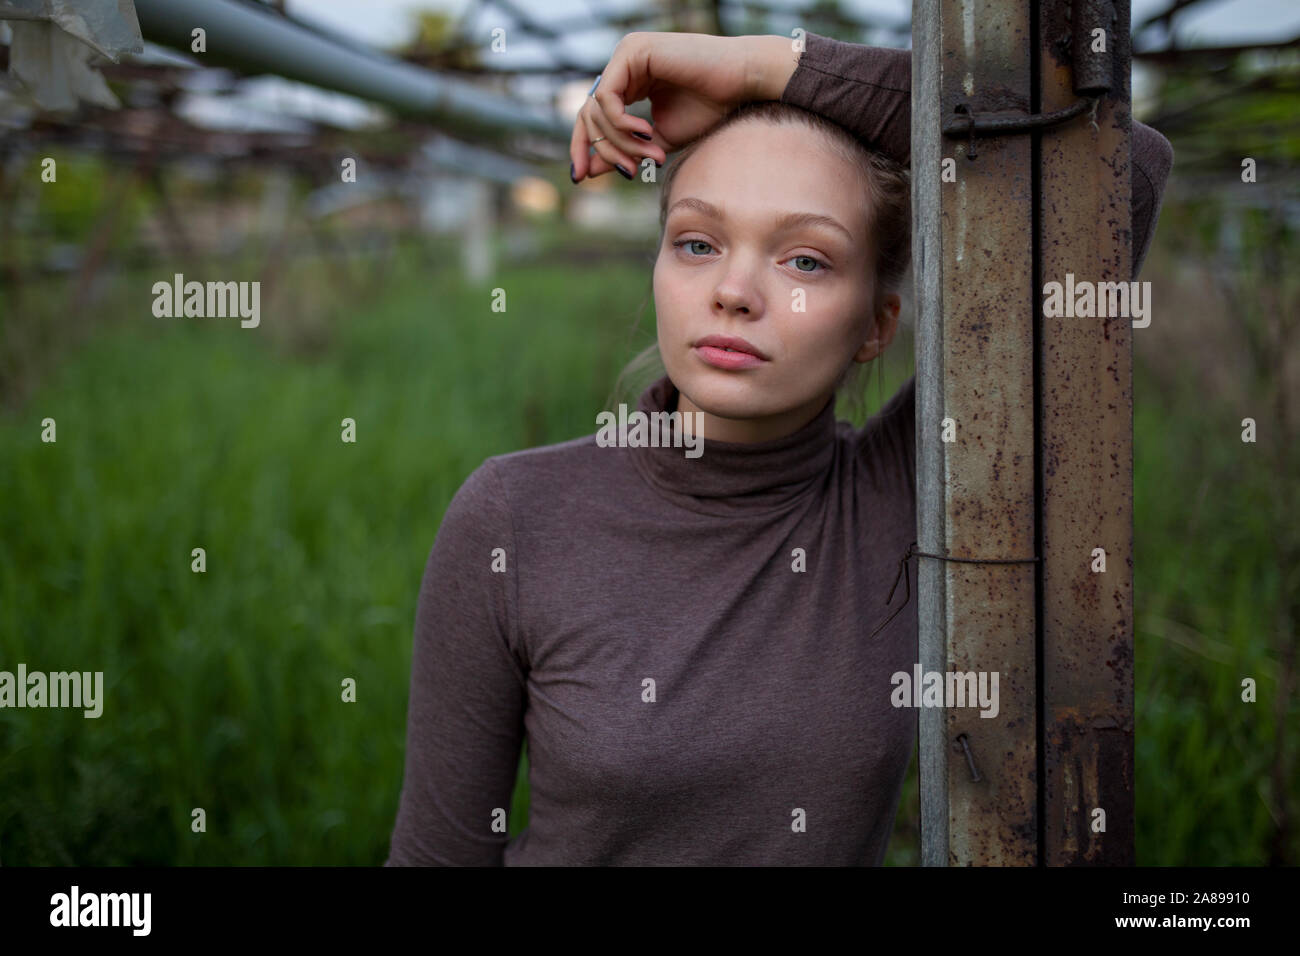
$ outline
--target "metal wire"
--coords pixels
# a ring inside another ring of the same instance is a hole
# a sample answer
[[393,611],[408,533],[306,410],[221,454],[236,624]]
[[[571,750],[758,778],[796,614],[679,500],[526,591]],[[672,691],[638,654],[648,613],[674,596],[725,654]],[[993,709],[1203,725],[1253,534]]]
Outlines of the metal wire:
[[910,600],[910,574],[907,574],[907,562],[913,556],[934,558],[943,561],[979,564],[1005,564],[1038,562],[1042,560],[1041,556],[1007,559],[989,559],[967,558],[921,552],[917,548],[917,542],[913,541],[908,547],[899,562],[899,571],[886,599],[886,607],[891,602],[899,580],[904,579],[906,583],[906,595],[903,603],[872,631],[869,637],[873,637],[900,613]]

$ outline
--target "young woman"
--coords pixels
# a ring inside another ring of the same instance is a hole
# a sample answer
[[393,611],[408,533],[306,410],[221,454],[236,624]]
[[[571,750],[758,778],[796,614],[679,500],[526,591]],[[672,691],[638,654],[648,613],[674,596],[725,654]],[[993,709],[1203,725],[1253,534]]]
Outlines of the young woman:
[[[622,40],[574,126],[572,179],[633,169],[688,144],[659,183],[663,232],[653,275],[659,350],[666,372],[639,397],[641,412],[676,412],[705,442],[697,458],[670,444],[600,444],[596,435],[490,458],[469,476],[447,509],[424,574],[416,618],[405,777],[387,864],[762,864],[875,865],[882,861],[916,732],[916,710],[891,706],[892,674],[912,671],[918,638],[915,612],[898,614],[875,635],[900,558],[915,535],[914,378],[859,430],[834,419],[835,394],[851,369],[877,357],[894,337],[908,252],[909,53],[842,43],[810,33],[798,62],[785,38],[637,33]],[[1163,137],[1133,124],[1135,263],[1145,255],[1172,155]],[[530,766],[530,826],[508,841],[506,820],[525,732]],[[654,127],[623,110],[645,95],[654,104]]]

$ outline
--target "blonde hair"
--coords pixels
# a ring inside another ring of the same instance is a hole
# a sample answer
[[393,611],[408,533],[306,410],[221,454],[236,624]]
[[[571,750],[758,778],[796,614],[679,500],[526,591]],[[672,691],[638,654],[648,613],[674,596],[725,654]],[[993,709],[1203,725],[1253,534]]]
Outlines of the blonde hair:
[[[662,243],[672,185],[683,164],[708,140],[740,122],[760,121],[778,125],[801,125],[822,135],[829,146],[847,162],[854,166],[868,185],[867,208],[868,235],[873,245],[873,318],[879,315],[885,295],[899,291],[910,261],[911,224],[910,177],[906,167],[866,146],[853,134],[830,119],[796,106],[779,101],[748,102],[726,114],[718,123],[682,148],[666,167],[659,188],[660,247]],[[666,373],[655,341],[628,361],[615,382],[613,394],[633,403],[647,384]],[[855,412],[861,414],[865,396],[864,379],[877,360],[867,363],[850,363],[835,385],[837,395],[845,391]],[[636,328],[653,292],[653,283],[638,312]]]

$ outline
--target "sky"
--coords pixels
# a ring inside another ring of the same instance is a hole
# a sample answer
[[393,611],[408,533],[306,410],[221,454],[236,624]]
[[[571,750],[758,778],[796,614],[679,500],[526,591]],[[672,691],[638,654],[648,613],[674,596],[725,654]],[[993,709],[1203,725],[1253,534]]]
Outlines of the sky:
[[[239,95],[225,97],[191,96],[182,112],[199,124],[235,129],[286,128],[280,118],[287,115],[321,120],[343,126],[359,126],[374,121],[378,115],[370,104],[272,77],[247,82]],[[494,26],[512,27],[514,20],[482,0],[285,0],[288,11],[297,18],[376,47],[390,47],[412,36],[412,14],[419,10],[441,10],[465,19],[465,29],[489,42]],[[1204,9],[1181,16],[1178,34],[1183,45],[1208,45],[1284,39],[1300,34],[1300,0],[1206,0]],[[516,4],[549,22],[591,20],[593,13],[633,12],[649,5],[635,0],[545,0],[544,6],[534,0],[512,0]],[[621,35],[616,30],[577,29],[563,40],[564,49],[577,61],[601,65]],[[911,0],[844,0],[845,7],[861,16],[891,22],[904,22],[910,18]],[[544,45],[524,41],[511,45],[507,33],[508,51],[517,65],[545,65],[553,62]],[[1138,63],[1134,69],[1132,89],[1135,111],[1139,118],[1151,75]],[[1131,0],[1132,22],[1138,22],[1168,6],[1169,0]],[[575,113],[589,85],[584,81],[564,91],[563,105],[572,100]],[[789,5],[789,0],[768,0],[772,6]]]

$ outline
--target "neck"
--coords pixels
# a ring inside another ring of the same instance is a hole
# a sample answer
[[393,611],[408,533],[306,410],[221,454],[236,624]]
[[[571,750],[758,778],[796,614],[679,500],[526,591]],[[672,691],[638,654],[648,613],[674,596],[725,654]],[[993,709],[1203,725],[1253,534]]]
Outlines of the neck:
[[712,414],[701,409],[684,393],[678,392],[677,410],[683,413],[697,413],[700,417],[682,415],[685,423],[701,422],[704,437],[708,440],[735,443],[754,443],[776,439],[792,434],[802,428],[818,416],[832,398],[834,392],[828,392],[794,408],[776,414],[743,419],[729,418]]
[[[705,514],[729,516],[755,516],[787,508],[824,483],[835,466],[837,426],[829,393],[818,411],[798,428],[794,427],[805,415],[787,413],[778,417],[786,421],[772,427],[784,434],[768,440],[729,442],[707,432],[699,444],[703,454],[688,458],[681,447],[643,444],[629,447],[626,452],[642,477],[662,496],[683,508]],[[695,411],[665,374],[643,391],[638,401],[638,410],[648,415],[658,412]],[[723,424],[751,425],[752,420],[718,419]],[[682,416],[682,424],[695,425],[694,416]]]

